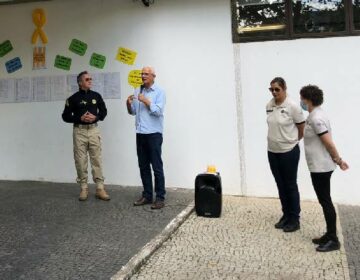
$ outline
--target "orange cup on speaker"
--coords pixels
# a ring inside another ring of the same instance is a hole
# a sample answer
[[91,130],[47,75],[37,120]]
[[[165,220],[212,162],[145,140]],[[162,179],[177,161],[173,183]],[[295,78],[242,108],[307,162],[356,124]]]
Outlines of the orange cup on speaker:
[[208,165],[207,168],[207,173],[216,173],[216,166],[214,165]]

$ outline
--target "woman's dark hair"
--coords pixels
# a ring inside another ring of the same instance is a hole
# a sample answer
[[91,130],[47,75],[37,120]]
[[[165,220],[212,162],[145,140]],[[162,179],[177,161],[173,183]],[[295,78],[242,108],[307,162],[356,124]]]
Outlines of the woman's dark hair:
[[286,88],[286,84],[285,80],[281,77],[275,77],[270,83],[270,84],[277,83],[284,91]]
[[300,91],[300,94],[303,99],[311,101],[313,106],[318,106],[322,104],[323,102],[323,92],[318,86],[314,85],[308,85],[303,87],[302,87]]

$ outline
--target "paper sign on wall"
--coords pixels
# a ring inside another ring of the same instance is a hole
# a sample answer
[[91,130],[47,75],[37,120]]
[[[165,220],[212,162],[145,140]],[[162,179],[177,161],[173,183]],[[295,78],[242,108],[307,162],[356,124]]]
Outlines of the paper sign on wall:
[[129,65],[133,65],[135,61],[137,54],[137,52],[131,50],[126,48],[120,47],[117,54],[116,59],[119,60],[119,61]]
[[33,52],[33,70],[44,69],[46,68],[46,55],[45,57],[46,51],[46,47],[34,47]]
[[22,66],[21,61],[19,57],[17,57],[15,58],[10,60],[5,63],[6,67],[6,69],[9,74],[14,72],[22,68]]
[[71,42],[70,47],[69,45],[69,50],[81,56],[83,56],[86,52],[87,48],[87,44],[79,40],[75,39],[74,38]]
[[64,56],[58,55],[57,55],[55,59],[54,67],[65,70],[70,70],[72,59]]
[[102,55],[95,53],[93,53],[90,60],[90,65],[100,69],[103,69],[106,61],[106,57]]
[[136,88],[142,85],[143,83],[141,75],[142,71],[140,70],[133,70],[129,72],[128,77],[128,83],[135,88]]
[[12,50],[13,50],[13,48],[11,42],[8,40],[4,41],[1,45],[0,43],[0,57],[3,57],[4,56]]

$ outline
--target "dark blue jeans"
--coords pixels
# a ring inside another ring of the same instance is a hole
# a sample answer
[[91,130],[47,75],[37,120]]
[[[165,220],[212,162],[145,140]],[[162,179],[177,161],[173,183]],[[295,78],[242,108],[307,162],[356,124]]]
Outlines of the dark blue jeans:
[[137,134],[136,136],[137,152],[139,168],[144,190],[143,193],[143,197],[149,200],[153,201],[153,184],[150,164],[151,165],[154,173],[155,181],[155,185],[156,199],[164,201],[166,192],[165,189],[165,180],[163,168],[163,163],[161,158],[163,137],[161,133],[153,133],[151,134]]
[[298,166],[300,155],[300,150],[297,144],[291,151],[284,153],[273,153],[268,151],[268,158],[270,165],[271,170],[276,182],[278,188],[279,196],[281,203],[284,217],[293,221],[298,221],[300,217],[300,197],[298,189],[297,180],[297,174]]

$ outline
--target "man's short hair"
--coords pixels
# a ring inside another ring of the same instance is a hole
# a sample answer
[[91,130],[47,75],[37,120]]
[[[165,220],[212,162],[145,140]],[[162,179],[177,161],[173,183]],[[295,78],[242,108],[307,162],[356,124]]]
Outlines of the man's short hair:
[[79,73],[77,77],[77,82],[79,86],[80,83],[83,75],[88,74],[88,71],[83,71]]

